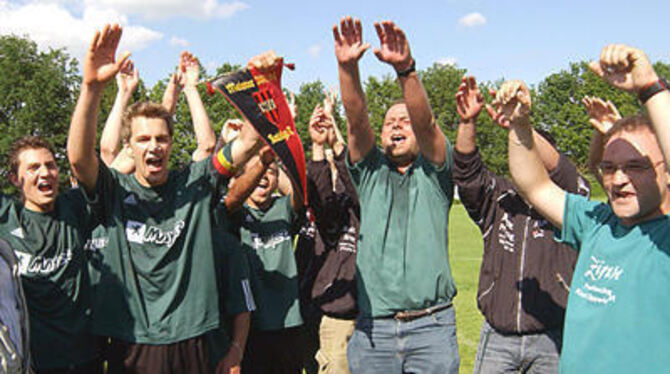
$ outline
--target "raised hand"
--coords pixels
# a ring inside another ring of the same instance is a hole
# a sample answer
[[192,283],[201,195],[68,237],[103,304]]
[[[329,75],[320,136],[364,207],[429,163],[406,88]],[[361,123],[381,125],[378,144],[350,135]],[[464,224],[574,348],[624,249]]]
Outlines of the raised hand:
[[600,57],[598,61],[592,61],[589,66],[593,72],[614,87],[629,92],[637,93],[642,89],[658,80],[658,77],[647,57],[641,50],[622,44],[612,44],[604,47],[601,52]]
[[362,28],[360,20],[349,16],[341,18],[339,29],[337,25],[334,25],[332,30],[335,42],[335,53],[337,60],[340,65],[348,65],[355,64],[362,56],[366,50],[370,48],[370,43],[362,43]]
[[333,117],[333,110],[338,96],[336,88],[331,87],[327,90],[324,90],[324,95],[323,105],[324,113],[328,116]]
[[263,71],[271,69],[277,63],[281,60],[281,57],[277,56],[273,50],[270,50],[255,56],[250,59],[248,63],[248,68],[254,68],[260,71]]
[[137,88],[139,81],[139,74],[138,69],[134,68],[134,64],[129,58],[116,76],[116,80],[118,89],[120,94],[129,99]]
[[124,65],[131,53],[125,51],[117,61],[115,56],[122,32],[122,28],[116,24],[111,26],[107,24],[102,31],[96,31],[95,35],[87,51],[83,61],[83,82],[85,85],[102,86],[118,73]]
[[504,128],[508,128],[513,124],[517,123],[522,124],[528,124],[531,105],[530,93],[525,83],[519,80],[512,80],[504,82],[499,91],[490,90],[491,95],[496,98],[491,105],[486,105],[487,112],[496,123]]
[[297,115],[297,105],[295,99],[295,95],[292,91],[288,91],[289,95],[287,96],[285,92],[284,94],[286,98],[289,109],[289,110],[294,121]]
[[609,100],[606,102],[600,98],[596,97],[591,97],[585,96],[582,100],[582,102],[586,108],[589,116],[589,123],[598,131],[602,134],[605,134],[621,117],[615,105]]
[[327,117],[324,112],[323,107],[317,104],[314,109],[312,114],[310,118],[309,127],[309,132],[312,143],[316,145],[322,145],[326,143],[328,135],[328,123],[332,128],[332,122],[327,121]]
[[182,87],[195,87],[199,83],[199,79],[200,67],[197,58],[187,51],[183,51],[180,55],[179,70],[179,82]]
[[380,61],[390,64],[397,71],[403,71],[409,68],[413,62],[408,42],[403,31],[391,21],[383,21],[380,23],[375,22],[374,26],[380,41],[380,48],[373,49],[373,52]]
[[482,109],[484,101],[483,97],[478,88],[476,82],[475,77],[471,76],[462,77],[462,81],[455,96],[457,107],[457,111],[463,122],[475,121]]

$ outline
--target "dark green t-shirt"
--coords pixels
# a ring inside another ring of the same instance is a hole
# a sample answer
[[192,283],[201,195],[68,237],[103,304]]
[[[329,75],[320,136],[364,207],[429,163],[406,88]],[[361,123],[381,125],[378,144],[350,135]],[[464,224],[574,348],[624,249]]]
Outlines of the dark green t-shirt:
[[256,330],[275,330],[297,326],[303,323],[299,308],[297,269],[293,249],[293,238],[296,232],[296,215],[292,209],[290,196],[283,197],[273,197],[274,201],[268,210],[264,211],[252,208],[245,204],[243,209],[235,217],[236,221],[240,226],[240,233],[243,249],[247,255],[251,272],[251,286],[256,304],[256,310],[252,315],[252,328]]
[[191,164],[183,170],[170,172],[167,183],[153,188],[141,186],[134,176],[121,174],[101,164],[95,196],[89,202],[102,225],[95,229],[92,239],[92,255],[91,266],[95,289],[93,316],[93,332],[100,335],[111,336],[127,341],[144,344],[168,344],[198,336],[219,326],[219,305],[212,237],[212,201],[219,176],[213,167],[211,157]]
[[60,368],[84,363],[96,358],[95,341],[89,333],[90,311],[90,290],[84,251],[84,245],[92,223],[83,194],[75,189],[60,194],[56,200],[54,211],[47,213],[38,213],[24,208],[22,204],[7,196],[0,196],[0,230],[3,236],[14,248],[19,261],[19,268],[29,313],[31,349],[33,362],[37,369]]
[[376,146],[359,162],[352,166],[347,158],[347,165],[358,193],[361,206],[361,221],[357,257],[357,273],[358,303],[361,315],[368,317],[387,317],[404,310],[415,310],[450,302],[456,293],[448,260],[448,242],[447,237],[448,217],[453,195],[451,146],[447,140],[447,162],[438,168],[420,155],[403,175]]

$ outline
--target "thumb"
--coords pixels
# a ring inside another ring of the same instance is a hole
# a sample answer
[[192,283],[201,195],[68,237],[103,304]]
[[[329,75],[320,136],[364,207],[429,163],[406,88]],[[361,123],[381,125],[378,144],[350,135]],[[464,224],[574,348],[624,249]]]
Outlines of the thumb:
[[373,52],[377,58],[381,61],[384,61],[382,57],[382,53],[381,49],[375,48],[374,47]]
[[129,57],[130,57],[131,53],[128,51],[124,51],[119,59],[118,58],[115,64],[116,68],[120,70],[121,68]]
[[605,74],[599,62],[600,61],[593,61],[589,63],[589,67],[592,72],[598,76],[602,78]]

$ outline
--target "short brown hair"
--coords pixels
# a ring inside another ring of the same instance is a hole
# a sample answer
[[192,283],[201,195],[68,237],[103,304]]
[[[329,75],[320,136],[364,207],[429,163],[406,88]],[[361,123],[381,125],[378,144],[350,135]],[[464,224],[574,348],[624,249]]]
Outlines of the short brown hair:
[[8,156],[10,168],[10,174],[17,175],[19,166],[19,156],[21,152],[27,149],[47,149],[55,159],[55,155],[52,146],[44,139],[38,136],[25,136],[18,139],[12,143]]
[[134,118],[138,117],[157,118],[162,119],[166,122],[170,136],[172,137],[174,132],[174,126],[171,115],[167,109],[161,105],[150,101],[142,101],[134,104],[127,108],[123,116],[121,132],[122,138],[124,142],[128,142],[131,135],[131,123]]
[[643,114],[637,114],[637,115],[625,117],[615,122],[614,124],[607,132],[604,136],[604,140],[603,143],[607,143],[612,136],[621,132],[632,132],[638,129],[642,128],[646,128],[650,131],[656,136],[656,133],[650,119],[647,115]]

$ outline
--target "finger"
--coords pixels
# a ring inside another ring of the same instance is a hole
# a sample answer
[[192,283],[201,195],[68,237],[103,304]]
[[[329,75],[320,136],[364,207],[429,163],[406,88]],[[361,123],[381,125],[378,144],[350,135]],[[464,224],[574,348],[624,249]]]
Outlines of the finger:
[[342,43],[342,39],[341,39],[339,30],[337,24],[335,24],[332,29],[333,35],[336,45],[341,45]]
[[385,35],[382,27],[379,22],[375,22],[374,25],[376,32],[380,42],[380,44],[383,44],[385,40]]
[[485,107],[487,113],[491,119],[495,121],[497,114],[496,110],[494,109],[492,105],[488,104],[486,104]]
[[398,51],[399,52],[404,55],[406,51],[405,51],[408,46],[406,36],[402,29],[401,29],[396,25],[395,24],[394,29],[396,36],[397,41]]
[[382,61],[383,61],[383,55],[381,50],[377,48],[375,48],[374,47],[373,52],[378,59]]
[[100,34],[96,48],[100,48],[106,44],[108,36],[110,27],[110,25],[108,24],[106,24]]
[[593,128],[602,134],[605,134],[606,132],[604,127],[601,122],[595,119],[589,119],[589,123],[591,124]]
[[354,30],[358,40],[361,41],[362,39],[362,25],[359,19],[357,18],[355,19],[354,20]]
[[123,30],[118,24],[114,24],[112,28],[112,39],[110,45],[111,49],[115,52],[118,47],[123,31]]
[[115,65],[117,70],[121,68],[121,67],[130,56],[132,54],[128,51],[124,51],[121,56],[121,58],[116,61]]
[[604,77],[605,73],[603,69],[602,65],[600,61],[590,61],[589,66],[590,70],[599,77],[602,78]]
[[477,87],[476,80],[474,76],[470,76],[468,80],[468,83],[469,89],[473,91],[477,89]]
[[382,23],[384,30],[384,31],[386,38],[386,44],[390,49],[395,50],[396,44],[396,37],[395,33],[393,29],[393,23],[389,21],[385,21]]

